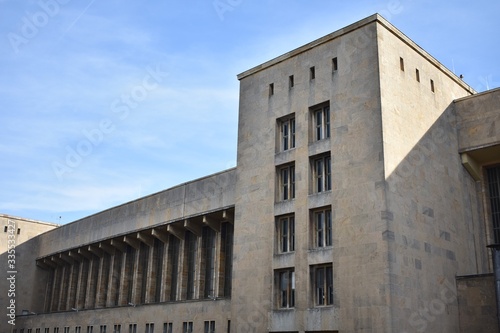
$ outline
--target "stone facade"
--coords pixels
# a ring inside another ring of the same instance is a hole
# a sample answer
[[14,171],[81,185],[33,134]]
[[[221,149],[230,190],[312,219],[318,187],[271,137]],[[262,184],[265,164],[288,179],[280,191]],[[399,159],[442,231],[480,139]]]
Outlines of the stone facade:
[[471,324],[463,322],[462,313],[471,313],[475,295],[489,286],[466,283],[454,277],[492,273],[492,266],[486,245],[496,242],[495,184],[493,180],[500,158],[500,89],[479,94],[379,15],[374,15],[237,75],[240,82],[237,167],[125,204],[63,226],[27,242],[34,251],[21,262],[29,273],[19,277],[31,296],[18,299],[28,314],[17,316],[16,333],[22,328],[66,332],[135,332],[154,332],[169,332],[169,324],[177,332],[211,332],[214,324],[217,332],[468,332],[470,328],[490,332],[495,315],[489,297],[481,312],[484,319]]

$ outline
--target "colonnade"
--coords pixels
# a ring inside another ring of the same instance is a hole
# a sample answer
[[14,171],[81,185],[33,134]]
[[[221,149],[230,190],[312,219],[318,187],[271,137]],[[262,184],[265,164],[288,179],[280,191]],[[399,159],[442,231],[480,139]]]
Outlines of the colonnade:
[[162,226],[138,231],[48,256],[37,260],[37,265],[42,268],[48,270],[45,297],[44,312],[66,311],[121,306],[134,306],[142,304],[200,299],[230,298],[231,286],[233,235],[233,222],[232,211],[225,210],[219,212],[179,221]]

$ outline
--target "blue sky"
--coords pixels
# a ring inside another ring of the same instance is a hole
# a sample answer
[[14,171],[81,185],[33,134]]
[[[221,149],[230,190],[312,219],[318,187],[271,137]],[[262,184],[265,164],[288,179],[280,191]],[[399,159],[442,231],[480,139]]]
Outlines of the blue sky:
[[274,0],[262,1],[238,0],[146,1],[44,0],[36,1],[0,0],[0,213],[59,223],[67,223],[110,207],[216,172],[235,166],[236,154],[238,98],[237,74],[304,44],[377,12],[382,15],[451,70],[464,75],[466,82],[479,91],[500,86],[499,1],[420,1],[414,0],[378,1]]

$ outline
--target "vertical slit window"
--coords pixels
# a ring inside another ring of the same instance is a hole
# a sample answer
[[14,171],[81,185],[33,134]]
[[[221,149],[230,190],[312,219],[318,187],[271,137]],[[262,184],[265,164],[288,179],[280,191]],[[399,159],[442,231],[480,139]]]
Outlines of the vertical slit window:
[[294,87],[294,77],[295,76],[291,75],[289,77],[289,87],[290,89]]
[[430,83],[431,91],[434,92],[435,92],[435,89],[434,82],[431,78]]
[[400,59],[400,70],[404,72],[405,70],[404,64],[404,60],[401,56]]
[[338,64],[337,57],[334,57],[332,60],[332,71],[334,72],[338,70]]
[[315,67],[313,66],[314,67],[310,67],[310,80],[314,80],[315,78]]
[[420,82],[420,74],[418,69],[417,68],[415,74],[416,72],[416,81],[419,82]]
[[270,83],[272,84],[269,84],[269,96],[273,96],[274,94],[274,83]]

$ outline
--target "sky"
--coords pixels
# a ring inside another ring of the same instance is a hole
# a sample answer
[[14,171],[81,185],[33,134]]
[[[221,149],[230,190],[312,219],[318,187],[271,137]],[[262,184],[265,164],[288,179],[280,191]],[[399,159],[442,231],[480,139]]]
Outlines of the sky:
[[64,224],[129,201],[217,172],[236,166],[237,124],[239,84],[237,74],[375,13],[379,13],[456,74],[462,74],[466,82],[479,92],[500,86],[500,19],[500,1],[461,1],[393,0],[389,1],[273,0],[151,0],[142,2],[126,0],[0,0],[0,213],[49,222]]

